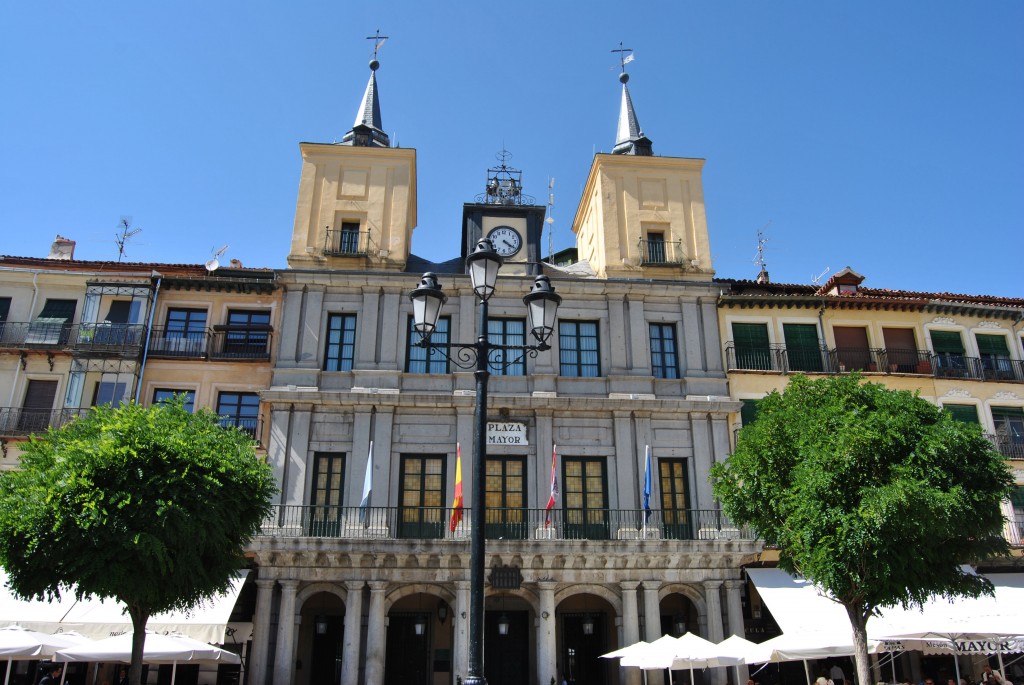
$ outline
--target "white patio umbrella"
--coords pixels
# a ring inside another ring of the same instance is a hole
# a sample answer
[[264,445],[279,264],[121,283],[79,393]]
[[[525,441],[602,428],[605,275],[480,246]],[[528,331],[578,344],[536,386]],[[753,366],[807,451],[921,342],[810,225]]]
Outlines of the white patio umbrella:
[[691,633],[687,633],[678,638],[666,635],[622,658],[620,664],[624,666],[638,666],[646,670],[663,669],[681,670],[686,669],[690,670],[691,684],[694,680],[692,669],[734,665],[742,663],[742,659],[734,657],[720,656],[717,652],[717,645]]
[[[178,663],[204,664],[240,664],[239,655],[179,634],[162,635],[147,632],[143,652],[143,662],[150,664],[172,664],[172,685],[176,678],[176,667]],[[121,635],[93,642],[89,644],[57,651],[54,655],[54,660],[58,662],[116,662],[131,663],[133,633],[126,633]]]
[[[736,658],[741,659],[744,664],[751,663],[750,659],[754,658],[763,652],[759,644],[747,640],[734,634],[717,644],[717,650],[720,656]],[[738,670],[735,674],[736,678],[735,682],[740,683]]]
[[[960,678],[959,656],[963,654],[996,654],[1001,672],[1004,672],[1002,654],[1024,651],[1024,619],[1007,619],[992,617],[987,622],[983,616],[975,621],[948,621],[929,629],[913,629],[903,632],[899,629],[879,639],[891,650],[917,650],[932,654],[953,654],[958,683]],[[988,626],[988,631],[981,627]]]
[[0,658],[6,657],[8,663],[4,681],[4,685],[8,684],[10,676],[12,662],[16,660],[36,660],[53,656],[56,651],[76,645],[73,639],[26,629],[17,625],[10,625],[0,630]]
[[[642,640],[635,643],[602,655],[601,658],[621,658],[638,654],[650,644]],[[646,682],[646,671],[642,671],[645,684]],[[624,667],[627,665],[620,662],[620,666]]]

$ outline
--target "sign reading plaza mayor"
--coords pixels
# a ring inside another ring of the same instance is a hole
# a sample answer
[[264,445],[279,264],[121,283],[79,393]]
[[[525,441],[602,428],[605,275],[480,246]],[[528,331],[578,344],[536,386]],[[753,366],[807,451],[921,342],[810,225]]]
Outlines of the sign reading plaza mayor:
[[486,441],[487,445],[528,445],[526,425],[521,423],[499,422],[487,422]]

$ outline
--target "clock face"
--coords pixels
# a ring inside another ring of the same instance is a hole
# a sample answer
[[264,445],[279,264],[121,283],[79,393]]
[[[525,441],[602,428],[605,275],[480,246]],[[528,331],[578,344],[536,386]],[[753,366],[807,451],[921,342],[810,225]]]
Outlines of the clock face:
[[488,238],[492,243],[496,252],[503,257],[509,257],[516,254],[522,248],[522,239],[519,233],[513,228],[506,226],[499,226],[490,231]]

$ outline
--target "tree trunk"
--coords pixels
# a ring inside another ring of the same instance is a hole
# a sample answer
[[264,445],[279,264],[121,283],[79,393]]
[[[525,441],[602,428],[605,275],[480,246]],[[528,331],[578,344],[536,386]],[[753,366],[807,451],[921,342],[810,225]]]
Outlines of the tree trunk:
[[867,615],[858,607],[845,606],[852,628],[852,633],[857,680],[857,685],[873,685],[867,649],[866,629]]
[[128,677],[128,685],[141,685],[143,659],[146,634],[146,627],[150,613],[137,605],[128,606],[133,625],[132,654]]

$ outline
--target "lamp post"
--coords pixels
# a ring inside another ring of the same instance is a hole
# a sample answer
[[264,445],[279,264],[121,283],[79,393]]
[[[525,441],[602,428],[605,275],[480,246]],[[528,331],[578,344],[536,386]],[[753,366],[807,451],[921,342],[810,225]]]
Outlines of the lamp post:
[[[473,499],[470,515],[471,535],[469,640],[468,651],[468,673],[463,685],[486,685],[483,669],[485,514],[484,510],[487,406],[487,387],[491,368],[503,370],[529,356],[534,359],[539,352],[550,349],[548,342],[553,330],[561,297],[557,295],[546,276],[537,276],[531,291],[522,299],[528,310],[530,331],[537,343],[533,345],[515,346],[491,343],[487,338],[488,301],[495,291],[497,274],[504,261],[495,251],[491,242],[485,239],[478,242],[475,249],[466,259],[473,290],[478,300],[479,312],[476,341],[472,343],[449,343],[447,347],[457,348],[458,352],[453,358],[443,346],[431,346],[430,339],[447,298],[433,273],[424,274],[418,287],[410,293],[414,312],[414,327],[421,337],[416,345],[427,349],[427,354],[439,353],[461,369],[475,368],[476,394],[474,417],[474,440],[471,483]],[[489,359],[491,350],[519,353],[512,361],[504,353],[498,362]]]

